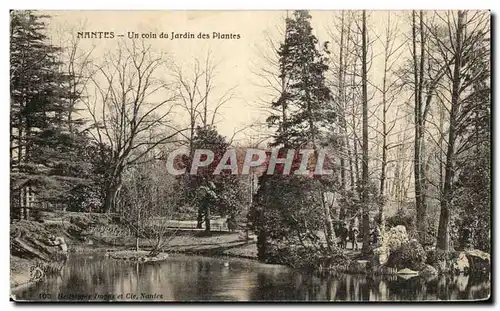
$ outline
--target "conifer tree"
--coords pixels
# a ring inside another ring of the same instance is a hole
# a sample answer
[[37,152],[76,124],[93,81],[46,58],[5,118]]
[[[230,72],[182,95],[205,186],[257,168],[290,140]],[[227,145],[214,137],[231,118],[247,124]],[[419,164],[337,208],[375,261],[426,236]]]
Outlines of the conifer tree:
[[[289,87],[272,106],[282,106],[288,113],[284,113],[282,118],[287,115],[286,120],[279,120],[282,126],[274,138],[273,145],[291,146],[295,147],[302,146],[317,148],[323,134],[321,130],[330,122],[333,116],[328,104],[331,99],[330,91],[326,84],[325,74],[328,69],[326,59],[318,49],[318,40],[312,32],[311,17],[308,11],[295,11],[292,17],[286,19],[286,30],[284,43],[282,43],[278,52],[280,59],[281,78],[285,77]],[[280,118],[272,116],[267,119],[270,125],[274,124]]]
[[[330,90],[326,85],[325,75],[328,69],[324,55],[318,48],[318,40],[314,34],[311,24],[311,16],[308,11],[294,11],[292,16],[286,18],[285,38],[278,51],[280,70],[280,79],[286,84],[282,88],[282,93],[278,100],[271,104],[273,109],[281,108],[281,114],[272,114],[267,120],[269,126],[278,128],[271,146],[283,147],[280,158],[287,153],[286,149],[314,148],[314,157],[318,158],[318,150],[326,141],[325,137],[331,137],[331,125],[335,118]],[[259,179],[259,189],[256,195],[252,216],[253,225],[258,235],[257,243],[260,260],[269,260],[268,238],[278,241],[292,232],[296,235],[301,244],[305,247],[304,241],[317,242],[317,229],[324,226],[328,252],[336,252],[335,237],[330,207],[326,200],[325,192],[331,191],[332,183],[328,177],[312,178],[290,174],[286,176],[270,175],[262,175]],[[275,195],[279,192],[287,195]],[[282,227],[277,230],[277,223]]]
[[61,72],[57,55],[59,48],[49,44],[46,32],[46,16],[29,11],[11,11],[10,68],[11,105],[10,142],[11,170],[11,195],[13,212],[19,216],[20,210],[26,220],[29,216],[27,207],[31,198],[42,203],[64,203],[67,192],[77,184],[86,181],[79,176],[86,171],[86,164],[79,160],[79,147],[85,139],[84,135],[69,133],[68,118],[68,101],[72,98],[68,85],[71,77]]

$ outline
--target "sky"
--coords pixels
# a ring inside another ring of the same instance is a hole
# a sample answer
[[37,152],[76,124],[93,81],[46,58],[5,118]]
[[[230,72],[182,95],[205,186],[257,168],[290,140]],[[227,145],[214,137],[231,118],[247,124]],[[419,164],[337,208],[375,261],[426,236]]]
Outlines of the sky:
[[[133,32],[139,35],[153,33],[157,35],[156,39],[148,38],[144,40],[156,50],[169,55],[169,62],[189,71],[195,58],[204,58],[210,50],[215,60],[219,65],[215,82],[217,87],[214,93],[215,99],[228,89],[234,87],[234,98],[221,109],[217,127],[222,134],[231,136],[238,131],[236,139],[243,140],[257,131],[256,124],[263,121],[267,115],[259,108],[265,90],[258,86],[261,82],[255,74],[265,63],[259,55],[263,51],[267,53],[269,46],[266,42],[267,37],[279,38],[277,29],[283,25],[286,12],[282,11],[43,11],[52,17],[49,26],[49,31],[57,41],[61,37],[75,36],[78,31],[98,31],[115,33],[115,39],[81,39],[80,43],[82,50],[88,50],[95,46],[92,56],[98,63],[106,52],[114,52],[120,40],[129,40],[126,35]],[[331,41],[328,31],[333,25],[334,16],[339,11],[312,11],[312,28],[320,42]],[[172,32],[180,34],[188,32],[196,36],[200,33],[206,33],[212,37],[214,32],[239,35],[239,39],[171,39]],[[370,30],[374,39],[381,32],[386,23],[387,11],[374,11],[369,13]],[[375,40],[373,51],[375,58],[370,74],[376,78],[382,67],[379,42]],[[392,18],[397,22],[404,18],[402,12],[391,12]],[[161,33],[167,33],[170,38],[159,38]],[[159,74],[169,76],[166,71]],[[121,39],[117,35],[125,35]]]

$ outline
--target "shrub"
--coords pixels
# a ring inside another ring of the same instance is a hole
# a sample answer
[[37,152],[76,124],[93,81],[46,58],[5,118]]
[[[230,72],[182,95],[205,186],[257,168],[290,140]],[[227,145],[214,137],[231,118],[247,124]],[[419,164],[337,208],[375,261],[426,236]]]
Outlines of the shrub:
[[267,263],[280,264],[286,265],[295,268],[312,268],[317,260],[319,256],[314,252],[310,249],[305,249],[304,247],[284,245],[274,244],[269,244],[267,247],[266,259],[265,259]]
[[342,252],[335,254],[330,253],[326,254],[318,250],[295,245],[284,245],[275,243],[273,244],[268,244],[267,251],[266,263],[281,264],[286,265],[290,267],[302,269],[320,269],[345,271],[349,265],[350,259]]
[[438,267],[438,262],[447,261],[449,258],[449,253],[440,249],[433,249],[428,251],[427,252],[426,264],[428,264],[434,267]]
[[441,272],[446,272],[450,269],[452,261],[458,258],[460,252],[452,251],[446,251],[439,249],[433,249],[426,252],[427,254],[426,264],[428,264],[439,270]]
[[390,253],[387,266],[399,269],[408,268],[413,270],[417,270],[421,269],[426,261],[426,253],[421,245],[415,240],[412,240],[407,243],[403,244],[398,248]]

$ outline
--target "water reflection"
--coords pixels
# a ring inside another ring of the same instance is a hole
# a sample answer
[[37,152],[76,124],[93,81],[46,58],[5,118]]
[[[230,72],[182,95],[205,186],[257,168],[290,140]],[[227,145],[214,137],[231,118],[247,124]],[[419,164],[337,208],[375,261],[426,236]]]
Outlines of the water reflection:
[[[485,299],[489,297],[490,289],[489,276],[476,277],[470,276],[445,276],[428,278],[416,277],[412,278],[353,275],[344,275],[321,277],[280,266],[260,264],[252,261],[233,259],[224,260],[200,257],[174,256],[167,261],[155,263],[135,263],[102,258],[103,257],[75,257],[70,259],[60,276],[48,278],[42,282],[16,293],[17,299],[28,300],[39,300],[41,294],[50,294],[53,300],[78,295],[90,295],[95,300],[112,300],[122,293],[122,300],[143,298],[153,300],[177,301],[196,300],[289,300],[365,301],[454,300]],[[229,261],[229,266],[224,266],[224,261]]]

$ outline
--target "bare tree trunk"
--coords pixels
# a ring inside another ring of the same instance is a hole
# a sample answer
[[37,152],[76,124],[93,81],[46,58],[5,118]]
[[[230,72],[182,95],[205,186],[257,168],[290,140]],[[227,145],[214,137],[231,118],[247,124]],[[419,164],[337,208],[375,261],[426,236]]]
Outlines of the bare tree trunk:
[[323,207],[325,219],[326,237],[327,246],[330,252],[333,252],[337,247],[335,243],[335,239],[336,239],[334,230],[333,223],[330,212],[329,204],[326,204],[325,199],[324,193],[320,189],[319,193]]
[[199,208],[198,211],[197,220],[197,224],[196,228],[198,229],[202,229],[203,225],[203,219],[205,211],[203,209]]
[[[384,65],[382,85],[382,153],[380,179],[380,183],[379,194],[381,198],[385,198],[386,194],[387,171],[388,161],[388,154],[389,146],[388,137],[396,124],[394,120],[389,127],[388,124],[388,113],[391,106],[394,101],[395,95],[393,85],[395,84],[390,82],[388,75],[392,73],[392,60],[400,47],[394,47],[394,43],[397,35],[397,25],[393,26],[391,23],[391,13],[387,12],[387,25],[385,34],[384,53]],[[378,219],[381,232],[383,233],[385,229],[385,215],[384,217],[385,200],[379,204],[379,214]]]
[[[30,212],[29,206],[28,193],[30,185],[29,184],[25,186],[24,185],[21,192],[23,201],[22,201],[24,213],[24,220],[29,220]],[[28,144],[25,147],[25,156],[24,160],[27,164],[30,160],[31,151]],[[27,121],[26,128],[26,137],[30,138],[32,134],[31,129],[31,124]]]
[[136,228],[136,251],[139,251],[139,239],[140,217],[140,213],[138,212],[137,211]]
[[115,210],[115,206],[117,194],[120,187],[120,185],[118,184],[112,183],[108,188],[106,191],[105,197],[104,208],[103,212],[105,213],[114,212]]
[[[387,91],[387,78],[389,46],[389,35],[390,37],[389,28],[390,26],[388,25],[386,37],[385,55],[382,91],[382,140],[383,138],[382,147],[382,161],[381,165],[380,186],[380,197],[384,196],[386,178],[387,154],[387,99],[386,95]],[[379,204],[379,220],[381,226],[384,218],[384,203]],[[390,23],[390,19],[388,19],[388,23]]]
[[211,205],[207,204],[205,206],[205,232],[210,232],[211,228],[210,221],[210,206]]
[[[355,111],[354,104],[356,101],[354,89],[355,82],[355,75],[352,75],[352,84],[353,88],[352,97],[352,114],[353,136],[353,158],[355,173],[355,180],[353,186],[355,188],[357,188],[357,183],[360,179],[359,160],[358,145],[358,141],[356,131],[357,130],[356,117]],[[353,70],[356,71],[356,65],[355,63]]]
[[439,187],[439,201],[441,202],[443,199],[443,193],[442,193],[444,182],[444,175],[443,171],[444,167],[443,162],[444,164],[444,154],[443,150],[444,140],[444,109],[443,104],[439,106],[439,113],[440,117],[439,124],[440,133],[439,146]]
[[[22,145],[22,137],[23,133],[22,124],[22,120],[19,120],[20,123],[18,131],[19,138],[18,139],[18,166],[20,167],[22,164],[23,159],[22,156],[23,152]],[[24,203],[23,188],[22,186],[19,190],[19,205],[18,210],[19,220],[21,220],[24,214]]]
[[[424,21],[423,12],[421,9],[419,15],[420,37],[420,77],[418,86],[419,100],[419,135],[420,142],[419,161],[420,177],[419,175],[420,191],[420,209],[417,213],[417,226],[421,243],[425,242],[427,227],[427,215],[426,188],[427,181],[424,167],[425,151],[425,127],[424,129],[425,118],[422,106],[423,104],[423,92],[425,60],[425,46]],[[429,100],[430,98],[431,94],[427,94]]]
[[[382,159],[381,169],[380,182],[380,197],[383,198],[385,194],[386,171],[387,163],[387,135],[386,130],[387,132],[386,119],[386,106],[385,91],[383,94],[383,110],[384,108],[383,117],[383,132]],[[379,205],[379,223],[381,229],[385,224],[384,212],[384,208],[385,202],[381,202]],[[384,88],[385,86],[385,77],[384,79]]]
[[[345,136],[346,136],[345,106],[344,85],[345,73],[344,66],[344,16],[345,12],[342,10],[341,17],[340,42],[339,63],[338,79],[339,81],[339,92],[338,97],[339,105],[341,108],[341,127]],[[341,143],[341,152],[340,163],[341,191],[344,193],[346,189],[346,172],[345,155],[346,147],[345,138],[342,138]]]
[[362,162],[362,213],[363,241],[362,252],[367,254],[369,246],[369,209],[368,178],[369,178],[368,171],[368,106],[367,83],[367,39],[366,16],[366,11],[364,10],[362,14],[362,79],[363,125],[363,139]]
[[415,127],[414,150],[414,168],[415,190],[416,214],[416,226],[420,242],[424,241],[426,229],[426,206],[423,183],[425,182],[425,177],[423,171],[423,137],[422,101],[424,58],[424,50],[425,44],[423,24],[423,14],[421,10],[420,15],[420,23],[419,27],[420,35],[420,60],[417,54],[417,31],[416,12],[412,11],[412,36],[413,58],[414,90],[414,119]]
[[450,204],[453,194],[453,183],[455,172],[455,148],[457,124],[457,118],[460,108],[460,93],[461,81],[460,70],[462,63],[462,40],[464,24],[464,18],[465,12],[459,11],[457,20],[455,50],[454,67],[452,79],[451,107],[450,116],[450,122],[448,140],[443,191],[443,196],[441,202],[441,207],[438,230],[437,243],[437,248],[444,250],[449,250],[449,238]]

